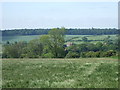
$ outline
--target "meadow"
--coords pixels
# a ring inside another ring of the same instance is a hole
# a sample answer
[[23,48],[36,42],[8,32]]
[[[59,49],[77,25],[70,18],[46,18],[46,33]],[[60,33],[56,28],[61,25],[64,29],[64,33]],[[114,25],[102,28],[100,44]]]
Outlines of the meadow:
[[3,36],[2,39],[3,43],[6,43],[8,41],[12,43],[18,41],[16,42],[23,41],[29,42],[30,40],[37,39],[41,36],[39,35],[28,35],[24,36]]
[[[103,42],[104,39],[108,36],[110,36],[110,39],[113,40],[117,39],[116,35],[66,35],[65,38],[66,42],[72,42],[77,44],[82,43],[84,42],[80,40],[82,40],[82,37],[87,37],[88,39],[89,40],[93,43],[99,42]],[[5,43],[8,41],[14,43],[12,42],[18,41],[16,42],[23,41],[29,42],[31,40],[40,38],[40,35],[27,35],[25,36],[3,36],[2,38],[2,42]]]
[[2,77],[3,75],[2,86],[4,88],[118,88],[118,64],[117,59],[113,58],[87,58],[69,59],[27,59],[23,58],[25,59],[2,59]]

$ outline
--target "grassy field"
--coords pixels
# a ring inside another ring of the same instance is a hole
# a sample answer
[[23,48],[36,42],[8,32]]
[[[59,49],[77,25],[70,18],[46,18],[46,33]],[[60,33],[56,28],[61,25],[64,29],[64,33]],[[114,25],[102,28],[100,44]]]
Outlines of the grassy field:
[[[85,36],[89,39],[87,40],[98,40],[96,41],[91,41],[94,43],[98,42],[98,41],[102,40],[108,36],[108,35],[70,35],[66,35],[65,38],[66,41],[71,42],[77,43],[81,43],[84,41],[78,41],[83,39],[81,38]],[[12,42],[19,41],[27,41],[27,42],[31,40],[40,38],[40,35],[29,35],[27,36],[3,36],[2,39],[3,43],[6,43],[8,41]],[[111,40],[115,40],[117,38],[116,35],[109,35],[110,36],[111,38]],[[101,41],[101,42],[102,42],[103,41]]]
[[118,64],[117,59],[109,58],[81,58],[79,59],[3,59],[2,62],[2,68],[3,84],[3,88],[117,88],[118,86]]
[[82,40],[82,37],[87,37],[90,42],[91,40],[91,43],[103,42],[103,40],[109,36],[110,36],[110,39],[114,41],[116,38],[117,40],[117,36],[115,35],[66,35],[65,40],[69,42],[72,42],[78,44],[82,43],[84,42],[80,40]]
[[30,40],[37,39],[41,36],[39,35],[29,35],[25,36],[3,36],[2,39],[3,43],[6,43],[7,41],[11,42],[20,41],[25,41],[29,42]]

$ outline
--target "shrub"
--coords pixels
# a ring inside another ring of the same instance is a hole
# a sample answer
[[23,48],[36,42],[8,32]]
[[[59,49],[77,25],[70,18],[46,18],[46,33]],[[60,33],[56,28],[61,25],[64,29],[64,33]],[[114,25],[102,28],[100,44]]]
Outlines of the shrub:
[[84,56],[87,57],[100,57],[100,52],[98,51],[99,52],[90,51],[88,52],[86,52]]
[[42,54],[42,57],[45,58],[54,58],[54,55],[51,53],[45,53],[47,54]]
[[80,56],[80,54],[76,52],[70,52],[72,51],[68,52],[68,55],[67,53],[66,58],[79,58]]
[[88,57],[93,57],[94,53],[93,51],[90,51],[86,53],[85,56]]
[[101,53],[101,54],[102,57],[106,57],[115,56],[116,54],[117,53],[113,50],[109,50],[109,51]]

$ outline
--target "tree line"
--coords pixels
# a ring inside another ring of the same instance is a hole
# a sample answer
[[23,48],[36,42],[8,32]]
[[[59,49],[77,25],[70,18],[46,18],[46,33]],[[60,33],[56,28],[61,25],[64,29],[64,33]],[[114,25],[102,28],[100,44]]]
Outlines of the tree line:
[[[71,29],[64,29],[66,30],[65,34],[68,35],[109,35],[118,34],[118,29],[112,28],[110,28],[106,29],[108,28],[104,29],[97,28],[83,29],[76,29],[78,28],[74,29],[70,28]],[[3,30],[2,32],[2,36],[12,36],[15,35],[13,36],[17,35],[15,36],[20,35],[39,35],[48,34],[48,32],[52,29],[14,29],[10,30]],[[59,29],[61,28],[56,28]]]
[[74,43],[68,46],[65,43],[64,36],[65,38],[65,32],[66,32],[65,28],[59,28],[61,29],[55,28],[48,32],[48,34],[44,35],[43,35],[38,39],[31,40],[31,41],[27,43],[28,42],[20,42],[10,43],[8,42],[5,44],[3,46],[2,58],[78,58],[83,57],[81,58],[92,57],[105,57],[118,56],[118,41],[112,42],[110,39],[109,41],[109,36],[103,43],[99,42],[95,44],[86,41],[86,38],[83,38],[84,42],[85,43],[78,44],[74,44]]

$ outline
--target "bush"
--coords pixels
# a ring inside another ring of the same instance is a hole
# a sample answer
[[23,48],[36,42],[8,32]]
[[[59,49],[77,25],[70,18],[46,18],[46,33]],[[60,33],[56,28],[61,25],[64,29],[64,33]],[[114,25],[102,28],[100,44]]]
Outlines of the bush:
[[88,57],[94,57],[94,52],[92,51],[90,51],[86,53],[85,56]]
[[86,56],[85,57],[85,52],[81,52],[80,55],[80,57],[85,58]]
[[2,50],[2,58],[20,58],[22,53],[23,53],[23,48],[26,47],[27,44],[24,42],[14,42],[16,43],[8,44],[3,45]]
[[100,52],[98,51],[99,52],[90,51],[88,52],[86,52],[84,56],[87,57],[100,57]]
[[54,55],[51,53],[45,53],[47,54],[43,54],[42,57],[45,58],[54,58]]
[[116,56],[116,52],[113,50],[109,50],[109,51],[101,53],[101,57],[105,57]]
[[93,57],[100,57],[100,51],[96,52],[94,52],[94,54],[95,56]]
[[79,58],[80,56],[80,54],[76,52],[70,52],[72,51],[68,52],[68,55],[67,53],[66,58]]

